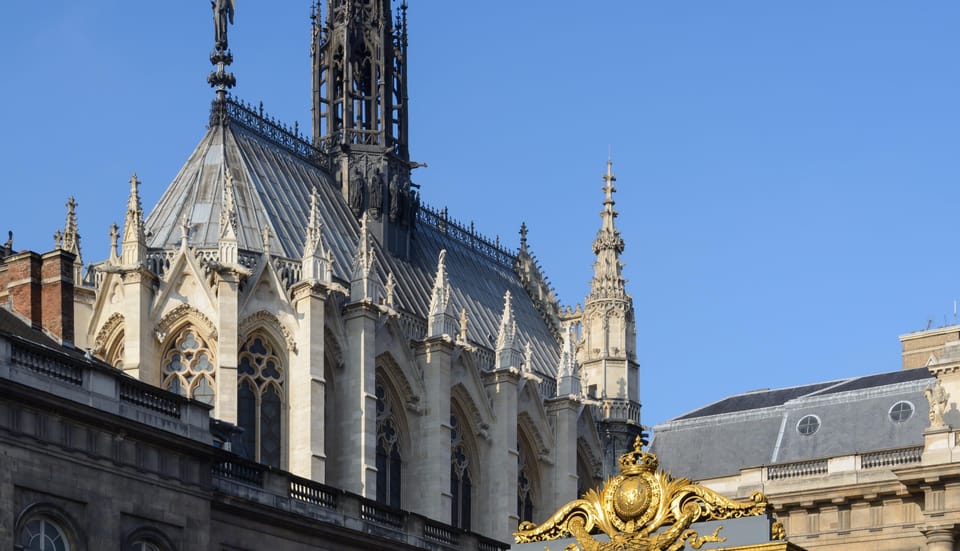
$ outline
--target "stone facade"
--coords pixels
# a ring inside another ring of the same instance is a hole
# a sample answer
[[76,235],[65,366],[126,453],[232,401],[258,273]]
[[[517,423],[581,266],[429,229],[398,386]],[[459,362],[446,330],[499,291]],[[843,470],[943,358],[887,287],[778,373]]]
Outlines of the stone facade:
[[[541,518],[596,484],[641,428],[632,298],[626,293],[620,259],[625,244],[616,229],[612,164],[607,165],[603,223],[594,247],[596,259],[592,289],[583,309],[561,308],[531,250],[524,225],[520,250],[512,251],[420,202],[407,143],[406,76],[406,5],[394,20],[389,0],[379,0],[360,10],[350,3],[328,2],[326,20],[313,19],[314,139],[311,143],[226,93],[236,80],[225,69],[231,62],[222,12],[211,83],[217,88],[206,134],[150,212],[141,205],[139,178],[131,177],[122,227],[111,227],[109,258],[83,265],[75,201],[69,201],[66,223],[53,254],[11,254],[0,268],[0,299],[9,297],[13,309],[67,347],[76,347],[135,380],[208,406],[213,420],[242,428],[229,450],[255,475],[258,489],[230,507],[247,510],[290,493],[272,486],[288,479],[345,492],[357,503],[374,503],[435,528],[448,526],[508,542],[519,521]],[[237,536],[250,528],[215,507],[208,518],[174,518],[171,524],[189,528],[191,521],[210,527],[209,540],[189,543],[199,546]],[[355,72],[349,86],[342,85],[345,63]],[[218,518],[237,526],[216,534]],[[396,86],[372,86],[380,74]],[[362,76],[355,71],[372,66],[378,73]],[[370,117],[377,112],[391,113],[390,121]],[[18,464],[28,468],[29,453]]]

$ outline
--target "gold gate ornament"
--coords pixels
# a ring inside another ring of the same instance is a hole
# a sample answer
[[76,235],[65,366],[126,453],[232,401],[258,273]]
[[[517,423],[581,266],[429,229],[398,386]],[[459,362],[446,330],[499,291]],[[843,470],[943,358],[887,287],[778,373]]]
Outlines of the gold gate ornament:
[[[688,544],[698,550],[704,543],[726,541],[719,534],[722,526],[711,534],[702,536],[690,527],[694,522],[737,518],[765,514],[769,505],[761,492],[753,493],[748,501],[731,500],[705,487],[692,483],[686,478],[675,479],[668,473],[658,469],[658,459],[654,454],[642,451],[642,441],[638,436],[632,450],[618,458],[620,474],[606,482],[601,490],[589,489],[582,498],[567,503],[540,526],[524,521],[514,535],[517,544],[559,539],[569,534],[576,538],[579,548],[572,544],[566,548],[571,551],[678,551]],[[601,531],[611,538],[609,542],[600,542],[590,535]]]

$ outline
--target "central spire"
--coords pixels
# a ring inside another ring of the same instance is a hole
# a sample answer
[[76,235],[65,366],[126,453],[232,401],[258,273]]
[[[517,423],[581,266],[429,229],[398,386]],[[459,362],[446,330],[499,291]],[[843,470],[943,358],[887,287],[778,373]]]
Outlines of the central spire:
[[399,257],[407,256],[419,201],[410,177],[410,170],[419,165],[410,162],[408,145],[407,70],[407,5],[404,1],[393,15],[390,0],[327,0],[325,13],[312,6],[313,130],[315,146],[330,154],[331,171],[354,216],[359,220],[366,213],[370,232]]

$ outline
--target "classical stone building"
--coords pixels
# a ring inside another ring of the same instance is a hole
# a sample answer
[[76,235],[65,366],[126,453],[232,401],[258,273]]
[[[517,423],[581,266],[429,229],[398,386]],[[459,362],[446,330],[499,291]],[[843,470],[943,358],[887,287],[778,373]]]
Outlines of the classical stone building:
[[697,480],[729,496],[744,496],[760,489],[768,497],[790,540],[808,549],[836,549],[898,551],[925,549],[943,551],[955,550],[960,518],[960,413],[956,410],[960,393],[960,325],[908,334],[900,337],[903,348],[903,370],[773,390],[760,390],[732,396],[655,427],[651,449],[659,455],[665,468]]
[[[306,139],[227,93],[235,85],[227,36],[233,2],[213,2],[216,36],[210,84],[216,89],[205,134],[154,208],[144,212],[137,175],[132,176],[126,200],[116,198],[124,226],[113,225],[109,258],[84,266],[73,199],[55,253],[71,258],[70,293],[61,297],[62,328],[42,326],[67,349],[83,350],[132,379],[206,406],[220,427],[238,426],[238,436],[220,438],[238,458],[250,459],[257,473],[289,473],[290,477],[335,488],[391,512],[401,511],[506,542],[519,521],[542,517],[597,482],[641,431],[632,298],[625,291],[620,257],[625,245],[615,225],[614,177],[609,160],[604,178],[602,223],[592,248],[596,259],[591,290],[582,308],[561,308],[532,253],[522,226],[520,250],[509,250],[420,201],[407,142],[407,5],[392,9],[390,0],[331,0],[312,22],[313,136]],[[0,301],[37,324],[46,316],[30,298],[44,277],[45,259],[10,249]]]

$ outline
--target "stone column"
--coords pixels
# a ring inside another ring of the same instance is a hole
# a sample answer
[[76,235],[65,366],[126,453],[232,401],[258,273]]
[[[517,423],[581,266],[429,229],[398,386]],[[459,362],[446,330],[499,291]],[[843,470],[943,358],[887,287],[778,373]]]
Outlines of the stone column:
[[152,275],[143,268],[135,268],[121,273],[123,288],[122,314],[124,318],[124,349],[123,368],[125,373],[141,380],[157,386],[161,385],[161,376],[159,362],[156,351],[156,339],[150,323],[150,307],[153,297],[151,286]]
[[215,417],[231,423],[237,424],[237,401],[238,387],[237,382],[238,346],[238,274],[230,270],[225,270],[218,275],[217,286],[218,309],[217,344],[217,364],[216,389],[217,395]]
[[324,414],[325,408],[324,343],[325,303],[328,293],[323,286],[306,283],[293,288],[293,304],[301,321],[297,336],[298,351],[292,358],[287,381],[288,399],[287,403],[289,434],[287,439],[288,459],[288,469],[295,475],[321,482],[326,482],[325,425]]
[[921,531],[925,537],[928,551],[954,551],[955,531],[953,526],[939,526],[937,527],[929,527]]
[[557,443],[555,464],[553,470],[554,475],[552,480],[544,480],[544,487],[542,493],[543,504],[542,510],[553,511],[570,501],[578,497],[577,493],[578,485],[577,462],[578,419],[582,407],[581,403],[572,395],[567,395],[548,400],[545,404],[546,411],[551,420],[555,433],[555,439]]
[[479,510],[477,531],[503,541],[512,541],[512,532],[516,530],[519,520],[517,516],[517,484],[518,474],[517,423],[519,374],[516,369],[500,369],[483,375],[487,394],[491,397],[496,419],[491,429],[491,450],[488,460],[482,465],[484,486],[481,491],[484,497],[478,505]]
[[428,337],[417,350],[417,361],[422,371],[426,389],[424,412],[419,424],[419,433],[412,438],[414,448],[411,460],[412,480],[403,482],[418,488],[410,495],[414,498],[409,509],[449,524],[451,518],[452,496],[450,492],[450,440],[451,436],[450,415],[450,389],[452,358],[454,346],[450,339],[442,336]]
[[340,449],[336,450],[337,472],[339,476],[337,483],[342,489],[371,498],[376,498],[376,443],[375,344],[376,324],[380,311],[368,300],[347,305],[344,314],[348,345],[345,354],[345,367],[337,382],[337,422],[340,439]]

